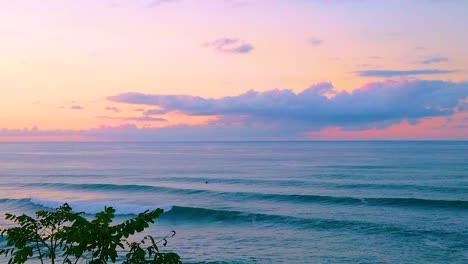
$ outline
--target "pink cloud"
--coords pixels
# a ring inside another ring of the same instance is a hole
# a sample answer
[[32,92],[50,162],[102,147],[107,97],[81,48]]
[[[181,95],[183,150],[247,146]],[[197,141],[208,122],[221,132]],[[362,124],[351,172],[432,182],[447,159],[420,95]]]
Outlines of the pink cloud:
[[[317,132],[310,132],[306,133],[307,139],[312,140],[386,140],[464,140],[468,140],[468,126],[458,124],[460,121],[451,123],[447,121],[447,118],[441,117],[436,118],[423,119],[419,124],[413,125],[406,121],[391,126],[385,129],[371,129],[360,131],[346,131],[339,127],[329,127]],[[466,121],[461,121],[461,124],[466,123]]]

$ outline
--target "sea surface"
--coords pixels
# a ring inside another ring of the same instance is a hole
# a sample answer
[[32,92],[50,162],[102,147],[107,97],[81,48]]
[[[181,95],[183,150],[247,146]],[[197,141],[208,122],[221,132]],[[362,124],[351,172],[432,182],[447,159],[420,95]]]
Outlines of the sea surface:
[[[174,229],[178,234],[168,242],[167,250],[177,252],[186,263],[468,263],[468,142],[190,142],[176,143],[0,143],[0,214],[7,212],[30,214],[38,210],[56,207],[67,201],[75,210],[92,214],[102,209],[104,205],[115,206],[120,220],[147,209],[162,208],[167,212],[146,232],[159,237]],[[0,228],[9,224],[1,217]],[[5,247],[5,241],[0,241],[0,247]],[[7,262],[0,256],[0,263]]]

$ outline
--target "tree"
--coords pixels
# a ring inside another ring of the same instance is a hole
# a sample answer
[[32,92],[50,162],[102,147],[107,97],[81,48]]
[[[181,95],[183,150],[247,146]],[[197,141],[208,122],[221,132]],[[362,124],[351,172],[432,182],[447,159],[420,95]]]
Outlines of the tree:
[[[163,213],[163,209],[158,209],[141,213],[134,218],[115,225],[111,225],[116,211],[111,207],[106,207],[91,220],[86,219],[82,213],[75,213],[67,203],[51,211],[42,210],[35,213],[35,218],[24,214],[19,216],[11,214],[6,214],[6,219],[13,222],[17,225],[0,231],[0,236],[6,238],[8,248],[0,249],[0,256],[4,255],[8,259],[8,264],[21,264],[32,259],[36,259],[42,264],[48,262],[54,264],[58,263],[69,264],[85,263],[94,264],[103,264],[121,261],[126,264],[181,263],[180,258],[176,253],[161,253],[157,245],[167,246],[167,238],[175,236],[176,232],[172,231],[161,239],[157,240],[148,234],[140,242],[132,242],[129,238],[136,233],[142,232]],[[127,253],[119,256],[121,252]]]

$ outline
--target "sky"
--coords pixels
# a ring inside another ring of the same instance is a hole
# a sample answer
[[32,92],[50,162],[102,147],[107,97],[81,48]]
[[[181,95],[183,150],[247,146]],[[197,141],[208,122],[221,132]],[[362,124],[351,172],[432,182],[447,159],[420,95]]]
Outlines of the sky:
[[460,0],[117,0],[0,0],[0,141],[175,141],[240,140],[468,140],[468,1]]

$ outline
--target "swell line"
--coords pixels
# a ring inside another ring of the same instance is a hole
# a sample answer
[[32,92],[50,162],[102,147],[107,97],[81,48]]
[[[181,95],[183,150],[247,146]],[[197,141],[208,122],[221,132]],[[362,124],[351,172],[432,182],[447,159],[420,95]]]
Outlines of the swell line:
[[[415,229],[393,224],[380,223],[352,220],[317,218],[303,218],[291,216],[257,213],[237,211],[212,209],[195,207],[172,206],[168,209],[165,209],[165,213],[161,216],[161,220],[199,222],[224,222],[233,224],[272,223],[276,225],[284,225],[300,229],[328,230],[332,229],[355,232],[361,232],[367,234],[386,234],[402,236],[406,237],[411,236],[445,236],[454,239],[464,239],[465,236],[461,233],[431,229]],[[59,201],[32,199],[0,199],[0,203],[6,202],[11,203],[17,203],[23,205],[27,204],[31,206],[30,210],[35,210],[47,208],[51,209],[63,203]],[[102,203],[87,202],[79,204],[78,210],[74,207],[75,211],[82,211],[89,214],[93,214],[101,210]],[[124,212],[123,214],[131,214],[136,215],[146,209],[150,210],[158,208],[158,206],[144,206],[132,205],[130,212]]]
[[438,236],[463,236],[457,232],[453,232],[442,230],[438,230],[410,229],[399,225],[350,220],[329,219],[319,218],[303,218],[291,216],[276,215],[257,213],[252,213],[236,211],[209,209],[205,208],[189,207],[173,206],[171,211],[163,215],[163,218],[185,219],[196,220],[202,220],[251,223],[254,222],[272,222],[278,225],[283,225],[294,226],[299,228],[320,230],[341,229],[358,232],[364,232],[365,234],[374,233],[378,234],[382,233],[389,234],[393,234],[405,236],[433,235]]
[[166,187],[143,185],[127,185],[105,184],[79,184],[57,183],[40,183],[36,184],[24,184],[29,187],[66,188],[77,190],[116,191],[137,192],[161,192],[186,195],[211,195],[218,198],[229,199],[248,199],[265,200],[285,202],[318,203],[363,206],[384,206],[407,207],[436,208],[461,209],[468,209],[468,201],[462,200],[441,200],[414,198],[400,198],[386,197],[382,198],[366,197],[360,198],[356,197],[336,196],[328,196],[304,194],[277,194],[249,192],[223,192],[199,189],[183,189]]

